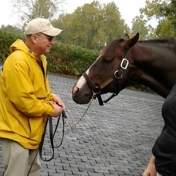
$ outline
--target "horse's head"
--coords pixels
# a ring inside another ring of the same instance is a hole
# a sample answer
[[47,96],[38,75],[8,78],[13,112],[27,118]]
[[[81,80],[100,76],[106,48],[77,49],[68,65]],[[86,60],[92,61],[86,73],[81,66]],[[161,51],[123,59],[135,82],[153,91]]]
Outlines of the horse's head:
[[128,57],[128,53],[129,49],[135,45],[139,38],[139,34],[137,33],[133,38],[129,39],[129,37],[126,33],[125,38],[121,39],[114,40],[111,42],[106,46],[105,46],[100,55],[88,70],[82,75],[73,88],[72,93],[73,100],[77,103],[82,104],[87,104],[93,96],[98,96],[98,95],[110,92],[118,94],[122,89],[128,86],[131,72],[130,71],[130,65],[129,63],[130,57]]

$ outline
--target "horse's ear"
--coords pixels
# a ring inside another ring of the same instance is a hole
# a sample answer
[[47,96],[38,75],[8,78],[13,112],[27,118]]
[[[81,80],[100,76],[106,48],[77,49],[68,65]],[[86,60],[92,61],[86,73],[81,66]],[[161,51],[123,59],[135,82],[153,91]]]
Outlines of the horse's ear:
[[139,34],[138,32],[135,36],[127,41],[126,46],[129,48],[133,47],[137,42],[139,39]]
[[130,39],[129,38],[129,36],[126,32],[124,38],[126,40]]

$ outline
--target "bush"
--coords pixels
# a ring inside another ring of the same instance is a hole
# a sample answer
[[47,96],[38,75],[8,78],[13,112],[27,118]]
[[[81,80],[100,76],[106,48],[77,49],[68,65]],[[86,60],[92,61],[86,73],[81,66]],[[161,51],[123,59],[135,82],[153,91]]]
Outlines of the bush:
[[48,59],[48,71],[51,72],[63,74],[73,76],[79,76],[84,72],[86,71],[88,67],[92,64],[97,57],[98,57],[99,53],[98,51],[94,51],[82,48],[78,46],[71,45],[60,43],[56,43],[52,48],[50,53],[47,55]]
[[17,39],[23,39],[23,36],[21,35],[17,35],[10,33],[8,33],[4,31],[0,30],[0,62],[3,63],[10,53],[9,48],[12,43]]

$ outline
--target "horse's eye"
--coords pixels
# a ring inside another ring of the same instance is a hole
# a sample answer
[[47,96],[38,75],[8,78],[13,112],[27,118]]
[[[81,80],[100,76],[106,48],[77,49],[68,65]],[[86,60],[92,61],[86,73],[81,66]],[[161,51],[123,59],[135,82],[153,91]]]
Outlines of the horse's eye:
[[113,59],[111,59],[108,57],[103,57],[102,60],[103,62],[108,63],[112,60]]

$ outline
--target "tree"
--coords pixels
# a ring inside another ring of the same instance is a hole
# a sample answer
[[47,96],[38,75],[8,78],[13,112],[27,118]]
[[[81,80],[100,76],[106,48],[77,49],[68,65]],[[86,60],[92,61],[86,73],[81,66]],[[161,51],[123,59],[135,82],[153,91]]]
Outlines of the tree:
[[120,15],[119,8],[114,4],[116,3],[112,2],[105,5],[104,6],[103,13],[103,17],[104,27],[105,35],[106,39],[105,42],[108,42],[116,38],[121,38],[124,33],[129,33],[130,31],[129,27],[125,23],[125,22],[121,17],[121,13]]
[[154,30],[151,25],[148,25],[147,27],[147,20],[144,19],[143,15],[139,15],[141,16],[137,16],[133,19],[132,24],[132,33],[135,34],[138,32],[139,32],[140,36],[140,40],[144,40],[153,38],[154,36],[149,35],[154,31],[152,30]]
[[100,50],[107,43],[112,40],[116,38],[121,37],[124,32],[129,32],[130,30],[121,17],[119,10],[115,4],[114,2],[106,4],[101,5],[98,1],[93,1],[93,2],[89,4],[85,4],[81,7],[79,7],[71,14],[61,14],[58,19],[54,20],[53,23],[56,26],[62,29],[63,29],[63,31],[62,35],[57,37],[63,42],[66,42],[71,44],[75,44],[85,48],[92,49],[96,49]]
[[[163,16],[164,16],[170,21],[171,27],[174,31],[176,35],[176,18],[175,20],[176,13],[175,8],[176,10],[176,0],[171,0],[170,3],[165,6],[162,7],[161,10],[163,12]],[[168,22],[167,20],[166,23]]]
[[146,16],[149,21],[151,18],[155,18],[160,21],[161,20],[163,19],[164,15],[163,11],[163,7],[166,7],[168,5],[169,1],[170,0],[146,0],[146,4],[144,8],[140,8],[141,15],[142,14],[146,15]]
[[175,31],[174,26],[173,26],[171,21],[167,20],[163,20],[161,23],[160,22],[155,31],[155,33],[157,38],[168,38],[175,37],[175,33],[176,35]]
[[26,22],[29,21],[34,18],[40,17],[50,19],[50,20],[54,18],[61,10],[60,5],[66,1],[64,0],[14,0],[12,1],[13,5],[13,6],[17,14],[19,14],[20,19],[22,22]]
[[151,0],[153,1],[146,0],[146,4],[145,8],[141,8],[140,11],[141,13],[145,14],[148,19],[150,19],[153,17],[157,19],[158,21],[158,25],[155,31],[155,36],[158,38],[166,38],[175,37],[176,35],[176,18],[175,20],[176,13],[175,8],[176,10],[176,0]]
[[22,29],[21,28],[17,28],[16,26],[7,25],[7,26],[2,25],[0,29],[2,31],[4,31],[10,33],[18,34],[22,34]]

